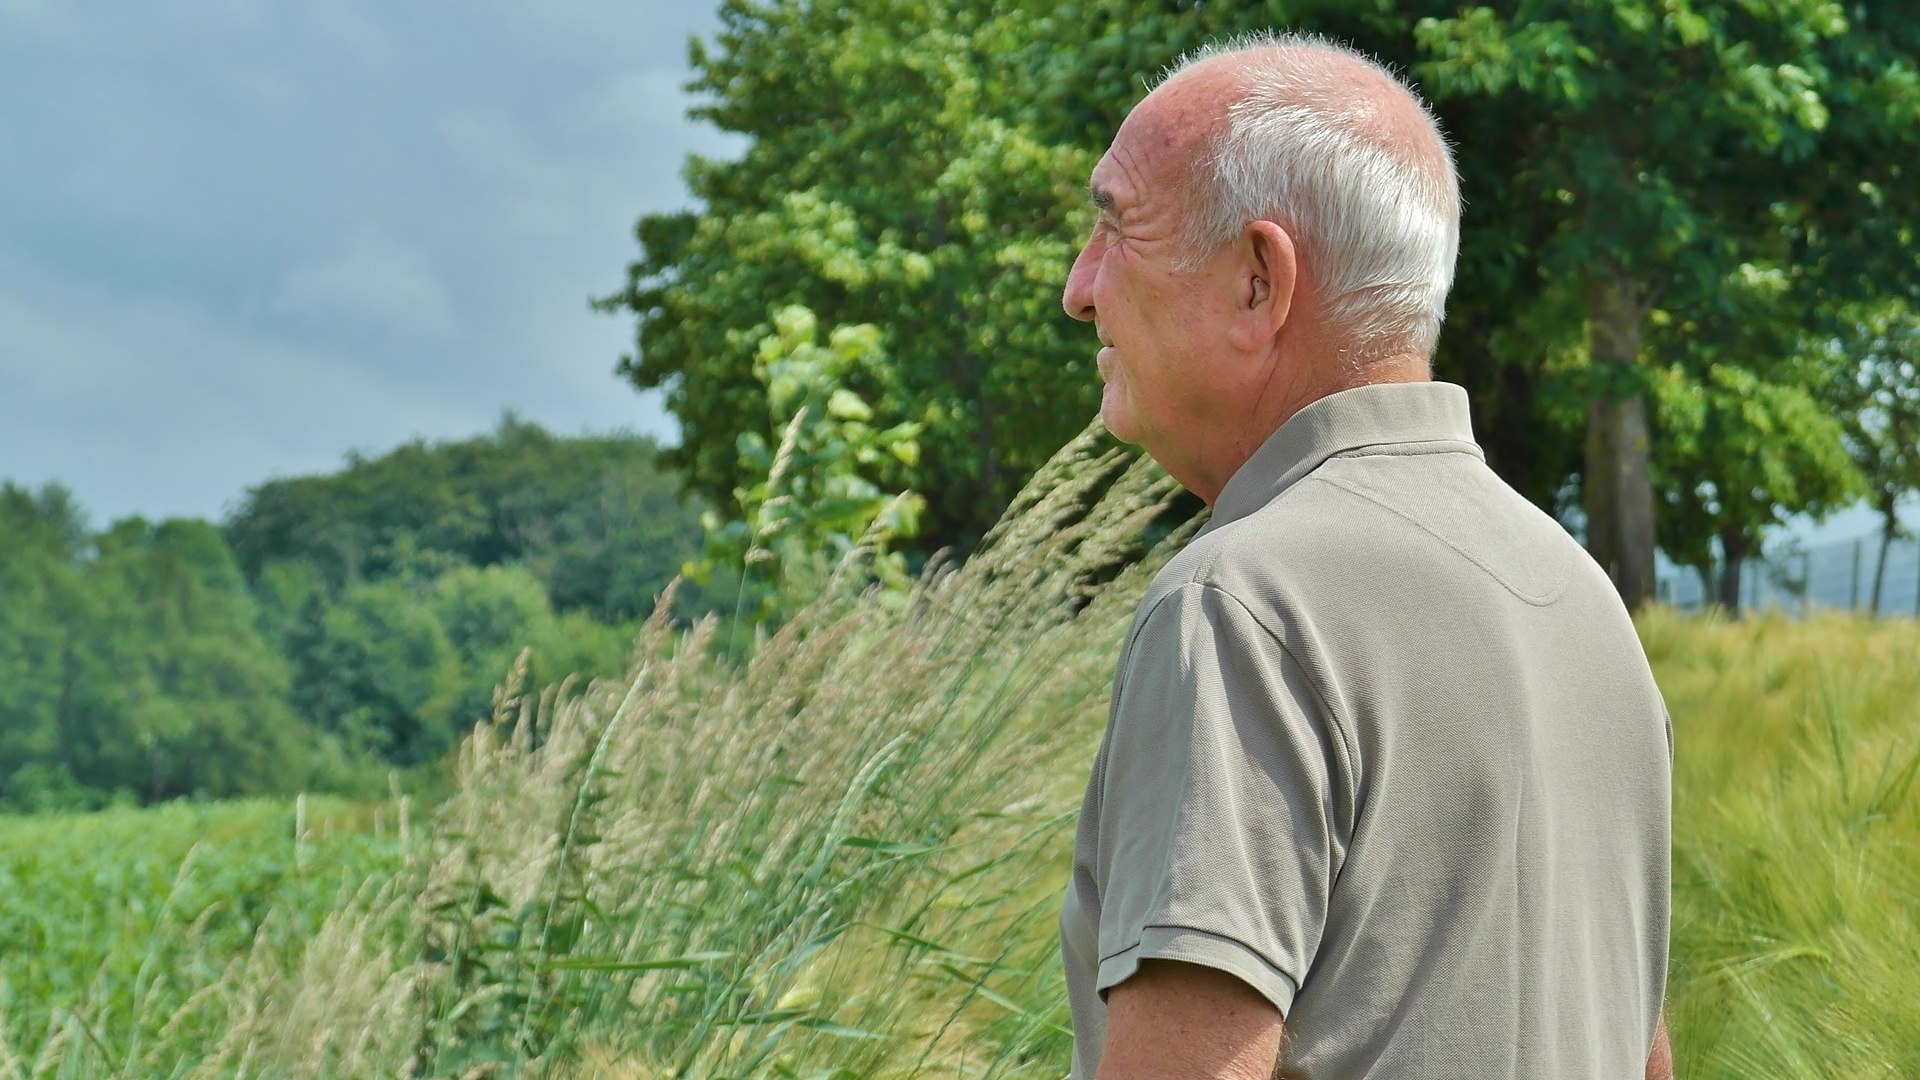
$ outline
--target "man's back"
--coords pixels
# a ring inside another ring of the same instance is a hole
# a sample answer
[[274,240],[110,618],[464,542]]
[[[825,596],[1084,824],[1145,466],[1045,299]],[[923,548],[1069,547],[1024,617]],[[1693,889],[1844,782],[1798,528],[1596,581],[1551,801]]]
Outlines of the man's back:
[[1558,525],[1497,479],[1471,443],[1459,388],[1420,384],[1356,389],[1314,403],[1275,435],[1220,494],[1213,523],[1155,580],[1122,657],[1112,725],[1088,794],[1066,920],[1070,971],[1087,945],[1098,962],[1075,989],[1076,1031],[1099,1019],[1087,991],[1120,983],[1146,958],[1183,959],[1235,972],[1285,1014],[1282,1076],[1628,1077],[1644,1068],[1664,990],[1667,933],[1669,748],[1662,705],[1629,620],[1604,575]]

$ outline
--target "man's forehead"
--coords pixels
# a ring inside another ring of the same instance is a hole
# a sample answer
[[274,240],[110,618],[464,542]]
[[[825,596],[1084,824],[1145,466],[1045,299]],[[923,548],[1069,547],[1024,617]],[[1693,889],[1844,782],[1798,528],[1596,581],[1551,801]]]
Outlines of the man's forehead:
[[1188,80],[1176,78],[1147,95],[1126,117],[1105,154],[1093,169],[1088,186],[1090,199],[1102,210],[1136,203],[1154,188],[1178,186],[1190,169],[1193,156],[1206,143],[1205,136],[1224,116],[1224,105]]

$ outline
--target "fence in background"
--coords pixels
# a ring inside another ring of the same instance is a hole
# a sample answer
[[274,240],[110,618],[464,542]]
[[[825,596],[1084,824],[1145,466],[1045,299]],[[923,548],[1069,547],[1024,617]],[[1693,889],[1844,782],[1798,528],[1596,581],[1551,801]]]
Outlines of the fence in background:
[[[1873,602],[1874,579],[1883,543],[1876,533],[1853,540],[1829,543],[1745,562],[1740,577],[1740,609],[1758,611],[1776,607],[1790,614],[1804,614],[1814,607],[1869,612],[1881,616],[1920,616],[1920,539],[1898,538],[1886,547],[1886,566],[1877,608]],[[1657,596],[1662,601],[1690,611],[1704,605],[1709,597],[1698,574],[1690,569],[1677,569],[1658,577]]]

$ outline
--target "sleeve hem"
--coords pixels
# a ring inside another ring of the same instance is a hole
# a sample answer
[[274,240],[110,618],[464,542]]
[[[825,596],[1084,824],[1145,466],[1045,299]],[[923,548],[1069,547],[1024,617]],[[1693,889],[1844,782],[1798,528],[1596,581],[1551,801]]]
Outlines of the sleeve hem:
[[1147,926],[1136,943],[1100,960],[1094,988],[1104,1001],[1108,990],[1136,974],[1142,961],[1152,959],[1182,961],[1216,969],[1239,978],[1272,1003],[1285,1017],[1290,1011],[1299,985],[1296,979],[1272,964],[1254,950],[1233,938],[1194,928],[1174,926]]

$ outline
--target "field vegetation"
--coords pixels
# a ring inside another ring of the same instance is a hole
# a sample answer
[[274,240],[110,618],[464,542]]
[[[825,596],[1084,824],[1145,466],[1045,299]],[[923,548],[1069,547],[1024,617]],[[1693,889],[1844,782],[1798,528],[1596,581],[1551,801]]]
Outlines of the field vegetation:
[[[958,569],[931,572],[910,595],[862,593],[853,572],[735,662],[710,643],[712,621],[687,634],[662,617],[643,630],[626,679],[500,695],[495,716],[462,744],[454,793],[400,851],[394,809],[312,808],[300,842],[286,805],[182,806],[96,817],[14,819],[3,828],[0,969],[8,984],[0,1077],[194,1076],[683,1077],[1062,1076],[1070,1039],[1053,935],[1080,791],[1103,719],[1114,649],[1158,556],[1118,538],[1151,534],[1169,491],[1163,478],[1082,440],[1042,476],[977,556]],[[1640,626],[1673,714],[1676,755],[1675,927],[1669,1012],[1683,1077],[1894,1077],[1920,1074],[1920,949],[1911,897],[1920,894],[1920,818],[1912,791],[1920,761],[1920,629],[1907,622],[1699,618],[1650,610]]]
[[362,889],[376,889],[400,867],[411,832],[398,819],[411,808],[360,806],[332,799],[254,800],[213,803],[177,802],[145,809],[122,807],[96,812],[0,817],[0,1076],[160,1076],[219,1041],[226,1020],[269,972],[296,968],[309,954],[320,926]]

